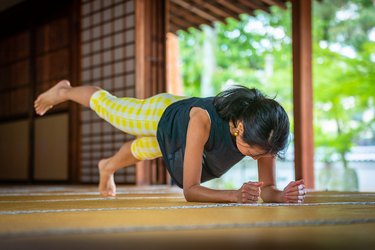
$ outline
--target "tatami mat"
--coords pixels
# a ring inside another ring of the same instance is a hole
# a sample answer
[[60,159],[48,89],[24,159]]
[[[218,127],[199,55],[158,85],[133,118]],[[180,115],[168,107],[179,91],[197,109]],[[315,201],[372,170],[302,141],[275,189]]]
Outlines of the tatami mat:
[[186,202],[180,189],[163,186],[141,187],[119,187],[117,198],[99,198],[95,186],[9,186],[0,188],[0,249],[138,249],[142,248],[151,249],[159,247],[163,249],[182,248],[190,249],[191,247],[208,249],[215,247],[231,249],[238,248],[336,249],[375,249],[375,193],[309,192],[305,204],[275,204],[269,203],[243,204],[191,203]]

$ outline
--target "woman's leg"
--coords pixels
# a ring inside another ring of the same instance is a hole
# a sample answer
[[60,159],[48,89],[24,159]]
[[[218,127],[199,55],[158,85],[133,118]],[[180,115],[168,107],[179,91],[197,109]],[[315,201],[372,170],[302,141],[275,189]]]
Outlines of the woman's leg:
[[138,162],[142,160],[149,160],[157,158],[162,156],[156,137],[141,137],[134,140],[125,143],[115,155],[109,158],[101,160],[99,163],[100,180],[99,187],[99,191],[101,195],[106,196],[116,196],[116,186],[114,180],[114,173],[119,169],[126,167],[131,166]]
[[100,88],[92,86],[71,87],[69,81],[63,80],[58,83],[53,87],[39,96],[35,102],[35,109],[38,115],[43,115],[55,105],[70,100],[92,109],[101,117],[114,126],[127,133],[142,137],[130,142],[126,142],[115,155],[109,158],[101,160],[98,165],[100,174],[99,190],[102,195],[107,196],[115,196],[116,190],[113,176],[116,170],[125,167],[133,165],[140,160],[151,159],[162,156],[155,136],[158,120],[167,106],[175,101],[184,98],[175,96],[167,95],[155,96],[144,100],[140,100],[133,98],[117,98],[104,91],[93,96]]
[[62,103],[69,100],[75,102],[89,108],[90,99],[93,94],[101,88],[93,86],[89,86],[71,87],[70,83],[66,80],[62,80],[56,84],[56,85],[40,95],[38,97],[34,103],[35,110],[38,115],[43,115],[50,109],[55,105]]
[[133,165],[139,161],[139,160],[134,157],[131,151],[131,146],[134,141],[129,141],[124,144],[116,154],[109,158],[103,159],[99,162],[100,181],[99,186],[99,191],[101,195],[106,196],[116,196],[116,188],[114,180],[114,173],[119,169]]
[[[34,104],[36,113],[42,116],[55,105],[68,101],[73,101],[86,107],[90,107],[90,100],[92,95],[100,89],[100,88],[93,86],[89,86],[71,87],[70,82],[66,80],[62,80],[45,92],[38,96]],[[132,165],[137,160],[131,155],[130,148],[131,142],[129,143],[125,143],[115,155],[107,159],[101,160],[98,165],[100,174],[99,192],[103,195],[115,195],[115,185],[113,175],[116,170],[122,167]]]
[[[151,159],[155,154],[155,158],[160,156],[159,149],[155,137],[153,140],[146,137],[127,142],[120,148],[120,150],[111,157],[101,160],[98,165],[100,176],[99,191],[102,196],[115,196],[116,192],[116,188],[114,180],[114,174],[118,169],[134,165],[137,162],[144,159]],[[71,87],[70,83],[66,80],[62,80],[54,86],[39,96],[34,103],[36,113],[42,116],[55,105],[68,101],[73,101],[86,107],[90,107],[90,102],[91,98],[100,88],[92,86]],[[123,107],[127,107],[130,103],[115,103],[121,99],[115,98],[110,100],[106,99],[98,102],[96,97],[93,105],[94,111],[100,116],[102,112],[106,113],[110,110],[114,103],[118,106]],[[119,119],[110,115],[107,118],[113,118],[113,122]],[[111,119],[107,119],[107,121],[114,125]],[[132,99],[132,102],[141,102],[135,99]],[[129,115],[126,111],[123,115],[127,116]],[[141,154],[144,150],[146,155]],[[157,146],[154,150],[153,148]],[[135,154],[137,158],[134,157]]]

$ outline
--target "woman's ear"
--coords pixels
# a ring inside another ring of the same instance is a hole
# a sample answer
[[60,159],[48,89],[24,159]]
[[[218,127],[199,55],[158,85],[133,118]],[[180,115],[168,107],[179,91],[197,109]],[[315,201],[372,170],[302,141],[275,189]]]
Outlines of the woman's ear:
[[244,132],[244,128],[243,123],[242,121],[238,121],[237,123],[237,127],[236,127],[239,132],[240,135],[242,136]]

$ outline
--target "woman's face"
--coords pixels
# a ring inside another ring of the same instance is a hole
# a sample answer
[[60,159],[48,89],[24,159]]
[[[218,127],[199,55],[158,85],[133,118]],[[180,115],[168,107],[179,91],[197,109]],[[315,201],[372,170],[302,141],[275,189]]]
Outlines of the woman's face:
[[235,131],[239,134],[235,137],[236,139],[236,144],[238,149],[242,154],[250,157],[254,159],[255,160],[257,160],[263,157],[274,157],[271,155],[263,149],[257,146],[250,145],[248,144],[242,139],[243,137],[244,130],[242,122],[238,122],[236,127],[233,126],[233,124],[230,125],[233,131]]
[[255,160],[257,160],[263,157],[270,157],[271,155],[267,154],[269,153],[265,151],[259,147],[255,146],[252,146],[243,141],[241,135],[240,135],[236,137],[236,144],[238,149],[242,154],[250,157],[254,159]]

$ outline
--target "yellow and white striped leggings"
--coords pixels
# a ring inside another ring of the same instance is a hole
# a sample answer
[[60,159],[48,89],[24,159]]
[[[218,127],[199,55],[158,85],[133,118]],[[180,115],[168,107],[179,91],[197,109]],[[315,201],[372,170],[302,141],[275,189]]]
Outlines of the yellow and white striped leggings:
[[131,152],[135,158],[140,160],[153,159],[161,156],[161,152],[156,137],[157,125],[165,109],[171,104],[179,100],[185,99],[186,97],[172,95],[165,93],[159,94],[146,99],[126,98],[128,97],[120,98],[116,97],[104,90],[99,90],[92,95],[90,99],[90,108],[97,113],[99,117],[101,117],[115,127],[126,133],[133,135],[137,137],[131,144]]

